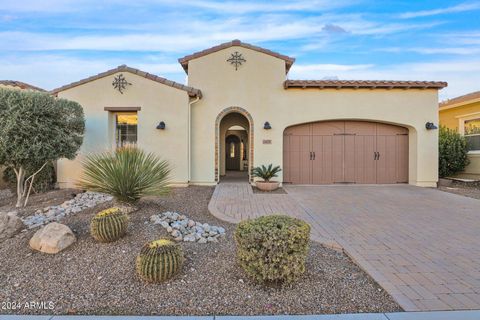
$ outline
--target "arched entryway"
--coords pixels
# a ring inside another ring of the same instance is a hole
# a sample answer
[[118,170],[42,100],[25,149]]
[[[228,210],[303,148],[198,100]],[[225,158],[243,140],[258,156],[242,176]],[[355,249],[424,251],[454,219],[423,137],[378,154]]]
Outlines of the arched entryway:
[[253,121],[250,114],[244,109],[237,107],[232,107],[224,110],[218,115],[216,123],[215,173],[216,181],[227,180],[241,180],[250,181],[251,164],[253,163]]
[[404,183],[408,182],[409,154],[409,144],[408,129],[397,125],[366,121],[355,121],[326,121],[302,124],[286,128],[284,132],[283,162],[284,170],[284,182],[298,184],[322,184],[345,183],[370,184],[381,184]]

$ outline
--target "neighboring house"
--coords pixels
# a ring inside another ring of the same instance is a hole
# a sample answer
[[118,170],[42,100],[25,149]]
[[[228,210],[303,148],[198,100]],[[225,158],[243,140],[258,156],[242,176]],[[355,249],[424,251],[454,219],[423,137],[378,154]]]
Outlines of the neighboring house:
[[446,82],[405,81],[287,80],[287,73],[296,59],[235,40],[179,59],[188,77],[187,86],[123,65],[100,74],[53,90],[53,94],[78,102],[83,106],[86,117],[86,136],[78,158],[73,161],[61,160],[58,164],[58,182],[61,187],[72,187],[81,174],[81,160],[88,154],[132,143],[169,161],[173,165],[172,182],[179,185],[198,184],[212,185],[217,183],[234,170],[245,171],[245,180],[253,181],[250,172],[254,166],[271,163],[281,166],[283,170],[277,179],[286,183],[307,184],[358,183],[408,183],[419,186],[434,187],[438,179],[438,131],[425,128],[428,122],[438,125],[438,90],[446,86]]
[[0,88],[9,89],[19,89],[37,91],[45,92],[45,90],[40,88],[23,82],[10,80],[0,80]]
[[[0,88],[5,89],[25,90],[40,91],[45,92],[45,90],[26,83],[18,81],[8,80],[0,80]],[[0,189],[6,187],[6,185],[4,181],[3,180],[3,170],[0,166]]]
[[465,168],[465,173],[470,174],[480,174],[480,91],[478,91],[458,97],[439,103],[439,114],[440,124],[452,129],[456,130],[461,134],[465,136],[469,145],[469,154],[470,164]]

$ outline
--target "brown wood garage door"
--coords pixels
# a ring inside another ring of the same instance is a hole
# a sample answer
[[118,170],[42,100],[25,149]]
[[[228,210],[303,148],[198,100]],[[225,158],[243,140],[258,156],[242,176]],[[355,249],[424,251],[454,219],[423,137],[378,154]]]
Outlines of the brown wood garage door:
[[401,127],[387,124],[359,121],[330,121],[305,124],[287,128],[284,133],[284,182],[298,184],[324,184],[341,183],[380,184],[403,183],[408,182],[408,129]]

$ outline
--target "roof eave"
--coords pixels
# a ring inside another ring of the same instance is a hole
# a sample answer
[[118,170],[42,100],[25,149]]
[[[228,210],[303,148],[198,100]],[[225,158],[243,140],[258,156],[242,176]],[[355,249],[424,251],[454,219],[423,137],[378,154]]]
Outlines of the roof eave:
[[98,74],[75,82],[69,84],[52,90],[51,89],[50,94],[54,95],[58,95],[58,93],[96,80],[119,72],[129,72],[153,81],[175,88],[182,90],[187,92],[190,97],[197,97],[201,98],[202,94],[200,90],[169,80],[165,78],[154,75],[141,70],[129,67],[125,65],[122,65],[118,67]]

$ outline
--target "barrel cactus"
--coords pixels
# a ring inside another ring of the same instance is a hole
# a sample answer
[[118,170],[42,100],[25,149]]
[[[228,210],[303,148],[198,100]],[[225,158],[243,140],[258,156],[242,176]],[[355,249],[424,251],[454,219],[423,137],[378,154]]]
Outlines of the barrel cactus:
[[184,260],[183,251],[180,245],[168,239],[159,239],[145,244],[142,249],[136,260],[136,269],[139,276],[143,279],[149,282],[153,282],[157,283],[162,282],[171,278],[181,270]]
[[101,242],[112,242],[117,240],[121,238],[126,232],[128,224],[128,216],[124,213],[118,208],[114,207],[102,211],[97,214],[91,221],[90,229],[92,237]]

